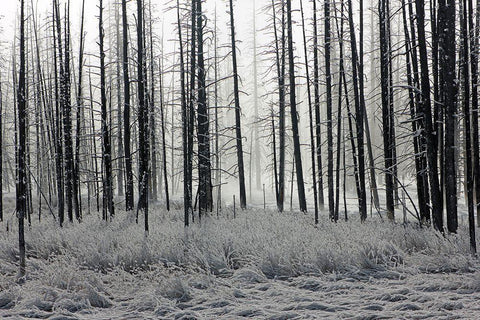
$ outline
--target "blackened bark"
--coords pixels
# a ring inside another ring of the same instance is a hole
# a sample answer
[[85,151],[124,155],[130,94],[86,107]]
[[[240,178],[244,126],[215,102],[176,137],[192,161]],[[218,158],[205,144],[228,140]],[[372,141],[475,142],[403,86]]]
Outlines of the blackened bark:
[[436,139],[432,123],[431,103],[430,94],[430,82],[427,50],[425,30],[425,14],[424,1],[419,0],[415,0],[418,45],[420,61],[421,87],[421,96],[418,105],[418,114],[421,115],[425,128],[427,160],[429,171],[429,177],[431,201],[434,227],[439,231],[443,231],[443,204],[438,177],[438,173]]
[[131,146],[130,113],[130,83],[129,74],[128,51],[128,24],[127,15],[126,0],[122,0],[122,30],[123,44],[122,48],[123,66],[124,106],[123,110],[124,136],[124,148],[126,187],[125,193],[126,211],[130,211],[133,210],[134,204],[134,193],[133,180],[132,163]]
[[391,127],[394,125],[391,121],[391,110],[390,106],[391,92],[389,86],[390,72],[389,65],[390,61],[389,56],[389,48],[388,39],[391,35],[387,34],[388,31],[389,18],[388,16],[386,0],[380,0],[378,10],[379,10],[380,24],[380,36],[381,88],[383,135],[384,149],[385,174],[386,194],[386,200],[387,218],[390,220],[394,220],[394,200],[393,187],[394,189],[393,178],[394,174],[393,169],[393,149],[391,131]]
[[27,116],[26,109],[26,81],[25,58],[25,25],[24,0],[21,0],[20,9],[20,49],[19,53],[20,57],[19,76],[17,91],[17,111],[18,127],[17,165],[17,178],[16,209],[18,221],[19,245],[19,277],[25,277],[26,267],[25,242],[24,233],[24,221],[27,209],[27,179],[26,156],[26,145],[27,135],[26,120]]
[[457,169],[455,151],[455,138],[457,109],[457,86],[455,70],[456,66],[455,25],[455,20],[456,12],[454,0],[439,0],[438,27],[439,39],[440,87],[440,99],[445,111],[445,148],[444,152],[445,178],[445,189],[447,220],[447,227],[449,232],[456,232],[458,227],[457,214],[457,190],[456,171]]
[[143,36],[145,30],[143,20],[143,0],[137,0],[137,50],[138,56],[137,60],[138,92],[138,100],[139,104],[138,109],[138,124],[139,128],[138,132],[139,150],[139,199],[137,211],[143,210],[144,216],[144,226],[145,232],[149,232],[148,211],[148,196],[149,174],[149,136],[148,132],[149,126],[148,114],[149,110],[145,100],[146,70],[146,66],[144,44],[144,40]]
[[324,205],[323,180],[323,174],[322,153],[321,148],[322,144],[321,135],[321,127],[320,104],[320,84],[319,77],[318,36],[317,13],[317,1],[313,1],[313,30],[314,70],[314,99],[315,119],[316,149],[316,162],[318,174],[318,201],[321,207]]
[[76,123],[75,159],[73,183],[74,203],[74,209],[77,221],[81,221],[82,215],[81,208],[80,171],[80,147],[81,125],[81,120],[83,112],[83,99],[82,95],[83,83],[83,67],[84,63],[83,59],[84,49],[84,16],[85,0],[83,0],[82,3],[81,24],[80,31],[80,45],[79,52],[78,75],[77,98]]
[[298,122],[299,122],[296,104],[296,96],[295,73],[293,38],[292,17],[291,0],[287,0],[287,27],[288,49],[289,66],[290,104],[290,112],[292,124],[292,130],[294,146],[294,152],[296,171],[297,188],[300,211],[305,212],[307,211],[307,207],[305,195],[305,190],[302,164],[300,140],[299,135]]
[[[2,87],[2,83],[1,74],[0,76],[0,190],[3,190],[3,113],[2,115],[3,109],[3,98]],[[3,193],[0,193],[0,222],[4,221],[3,220]]]
[[180,75],[181,95],[182,117],[182,128],[183,150],[183,164],[184,168],[183,172],[184,202],[184,224],[187,228],[189,225],[189,218],[191,210],[191,188],[190,190],[188,181],[189,177],[189,165],[188,161],[189,157],[188,152],[188,147],[190,139],[189,135],[188,124],[189,113],[187,108],[186,91],[185,70],[184,55],[181,24],[180,13],[180,7],[179,0],[177,0],[177,24],[179,40],[180,60]]
[[475,221],[474,192],[474,179],[473,172],[472,149],[471,121],[470,104],[470,84],[469,61],[469,40],[468,23],[470,11],[468,5],[469,0],[463,0],[463,12],[461,20],[461,35],[462,39],[461,62],[461,71],[463,86],[463,101],[465,140],[465,159],[466,173],[465,177],[467,190],[467,199],[470,245],[471,253],[476,254]]
[[235,112],[235,122],[236,144],[237,158],[240,198],[240,205],[242,209],[246,209],[246,202],[245,179],[244,169],[243,150],[242,138],[241,125],[241,114],[239,94],[239,83],[237,65],[236,43],[235,36],[234,14],[233,9],[233,0],[230,0],[230,20],[231,42],[231,46],[233,69],[234,92]]
[[197,116],[197,129],[199,172],[199,218],[208,211],[212,211],[211,166],[210,149],[209,126],[209,117],[206,93],[206,81],[203,42],[203,29],[202,2],[201,0],[197,0],[196,14],[197,22],[196,26],[197,36],[198,60],[198,93]]
[[355,32],[355,28],[353,20],[353,14],[352,1],[348,0],[348,16],[350,32],[350,36],[352,56],[352,62],[353,80],[356,123],[356,135],[358,147],[357,151],[358,176],[357,193],[359,205],[359,209],[361,220],[365,221],[367,216],[366,195],[365,172],[364,141],[364,109],[361,103],[361,98],[359,86],[359,79],[362,75],[357,68],[358,60],[357,48]]
[[331,55],[330,44],[331,39],[330,22],[330,5],[329,0],[324,0],[324,50],[325,57],[326,95],[327,121],[327,179],[328,191],[329,213],[330,219],[336,221],[335,214],[334,184],[333,169],[333,131],[332,108],[332,86],[331,63],[330,59]]
[[311,154],[312,172],[312,184],[314,196],[314,218],[315,224],[318,224],[318,216],[317,187],[316,176],[315,157],[315,153],[316,149],[315,146],[315,142],[313,114],[313,110],[311,93],[310,78],[308,60],[307,41],[305,27],[305,23],[303,6],[303,2],[304,1],[300,0],[302,23],[303,43],[305,63],[307,84],[308,100],[309,119],[310,139]]
[[113,192],[112,169],[111,158],[112,160],[110,136],[107,116],[106,76],[105,63],[104,41],[103,18],[103,0],[100,0],[99,9],[99,37],[100,71],[100,78],[101,86],[100,84],[101,98],[101,121],[102,143],[102,156],[104,172],[103,181],[103,219],[107,220],[109,214],[111,218],[114,214]]
[[[282,16],[281,21],[281,36],[278,35],[277,20],[277,13],[274,0],[272,0],[273,20],[273,24],[275,39],[275,48],[277,76],[278,82],[279,106],[279,124],[278,128],[279,134],[279,152],[278,175],[276,178],[277,192],[276,198],[277,202],[277,207],[280,212],[283,212],[284,208],[285,192],[285,61],[286,57],[285,44],[285,10],[284,3],[281,4],[281,12]],[[276,158],[276,148],[274,148],[274,155]],[[275,165],[277,163],[275,159]]]
[[[480,153],[479,130],[478,118],[479,114],[478,91],[478,57],[480,29],[479,30],[480,22],[480,16],[478,13],[474,24],[474,12],[472,0],[468,0],[469,11],[468,15],[470,36],[470,53],[471,77],[472,107],[472,130],[473,166],[474,184],[477,219],[477,226],[480,226]],[[477,12],[479,12],[480,5],[480,1],[477,0]]]
[[[417,43],[414,41],[410,42],[410,35],[407,18],[407,10],[405,0],[402,0],[402,15],[404,27],[405,43],[405,53],[407,73],[407,80],[409,99],[409,105],[412,129],[415,162],[417,195],[420,214],[421,223],[428,226],[430,222],[430,210],[428,206],[428,193],[426,193],[428,182],[425,181],[425,173],[426,169],[423,165],[424,161],[424,155],[419,151],[424,149],[421,143],[422,135],[417,133],[417,131],[422,129],[422,125],[417,118],[416,104],[418,101],[418,90],[413,90],[419,87],[417,59],[416,49],[412,48]],[[412,30],[412,37],[415,36],[413,23],[410,27]],[[412,75],[412,64],[414,70]]]
[[[58,5],[56,0],[53,3],[53,21],[52,25],[54,44],[54,52],[55,96],[55,157],[57,192],[57,202],[59,222],[60,226],[63,226],[64,218],[64,196],[63,169],[62,163],[63,159],[62,127],[61,116],[62,112],[61,101],[64,98],[61,98],[63,89],[61,89],[62,85],[59,81],[58,72],[58,64],[60,64],[60,69],[63,70],[62,53],[61,47],[57,54],[57,50],[61,45],[61,39],[57,39],[57,34],[56,27],[60,29],[58,14]],[[59,59],[61,63],[57,63]]]

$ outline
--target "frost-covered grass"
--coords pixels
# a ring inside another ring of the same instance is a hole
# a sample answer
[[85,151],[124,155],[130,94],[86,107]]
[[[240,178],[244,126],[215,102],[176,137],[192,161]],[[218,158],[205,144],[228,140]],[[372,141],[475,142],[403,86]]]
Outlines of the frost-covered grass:
[[419,315],[436,319],[457,316],[464,318],[480,314],[480,308],[476,306],[480,297],[480,268],[477,260],[470,255],[466,229],[461,228],[459,234],[443,236],[431,229],[411,225],[393,224],[372,219],[361,225],[354,215],[349,222],[330,223],[324,213],[316,227],[310,215],[257,210],[237,211],[237,218],[228,210],[219,217],[206,218],[187,229],[183,228],[182,212],[178,210],[169,213],[157,208],[151,211],[150,235],[144,236],[142,219],[137,226],[133,217],[121,212],[110,222],[104,222],[96,215],[86,215],[81,224],[75,223],[59,228],[48,218],[27,229],[27,280],[21,285],[16,282],[18,266],[17,233],[10,222],[10,232],[5,232],[5,222],[0,227],[0,317],[14,318],[85,319],[208,319],[245,317],[269,319],[338,318],[369,318],[381,315],[392,318],[408,318]]
[[[366,269],[407,268],[411,271],[427,272],[466,271],[476,263],[469,253],[468,236],[465,229],[460,229],[459,234],[443,236],[430,228],[420,228],[414,224],[393,224],[372,219],[362,224],[355,218],[348,222],[330,223],[326,217],[322,217],[320,224],[315,227],[309,215],[288,213],[266,212],[259,210],[239,211],[235,220],[231,214],[219,217],[204,218],[202,222],[185,229],[181,220],[182,211],[169,212],[158,210],[151,213],[150,232],[146,237],[142,229],[143,223],[136,224],[133,218],[120,211],[112,222],[102,222],[97,215],[86,216],[82,223],[67,224],[64,228],[60,228],[48,219],[26,230],[27,255],[44,261],[61,258],[70,261],[71,265],[104,272],[117,268],[131,272],[147,269],[153,265],[173,266],[194,268],[206,273],[227,274],[240,267],[253,266],[269,278],[331,273],[350,273]],[[15,263],[17,258],[16,231],[0,232],[0,259]]]

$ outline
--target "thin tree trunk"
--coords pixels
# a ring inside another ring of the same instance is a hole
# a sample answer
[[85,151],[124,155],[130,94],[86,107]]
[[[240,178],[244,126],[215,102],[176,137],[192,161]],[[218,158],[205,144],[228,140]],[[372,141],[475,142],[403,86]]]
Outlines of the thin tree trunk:
[[19,53],[20,57],[19,76],[17,94],[18,129],[17,166],[17,177],[16,209],[18,217],[19,247],[19,270],[18,277],[22,279],[25,275],[26,269],[25,239],[24,236],[24,221],[27,208],[27,179],[26,156],[26,145],[27,135],[26,120],[27,116],[26,105],[26,88],[25,51],[25,25],[24,0],[21,0],[20,7],[20,49]]
[[124,129],[125,165],[126,187],[125,193],[126,211],[131,211],[134,207],[134,191],[133,182],[132,161],[131,146],[130,113],[130,88],[128,54],[128,24],[127,17],[126,0],[122,0],[122,21],[123,31],[122,29],[123,37],[123,60],[124,102],[123,117]]
[[245,179],[244,169],[243,150],[241,127],[241,114],[239,94],[239,85],[237,65],[236,47],[235,34],[234,15],[233,8],[233,0],[230,0],[230,20],[231,42],[233,70],[234,91],[235,109],[235,122],[236,142],[237,160],[239,179],[240,205],[242,209],[246,209],[246,202]]
[[389,16],[388,16],[386,0],[380,0],[378,10],[379,10],[380,24],[380,35],[381,67],[381,85],[383,134],[384,150],[385,172],[386,194],[386,200],[387,218],[392,221],[395,219],[394,212],[394,194],[393,149],[391,131],[391,126],[395,125],[391,121],[391,107],[390,105],[391,91],[389,87],[390,72],[389,67],[389,47],[388,40],[390,36],[388,33]]
[[184,202],[184,224],[187,228],[189,225],[189,218],[191,211],[191,191],[189,181],[190,178],[189,171],[191,163],[189,165],[189,143],[190,139],[189,132],[189,111],[187,105],[186,92],[185,69],[181,22],[180,15],[180,2],[177,0],[177,24],[179,40],[180,58],[180,75],[181,95],[182,117],[182,128],[183,150],[183,164],[184,168],[183,172]]
[[[57,1],[53,1],[53,23],[52,23],[54,42],[54,58],[55,90],[55,144],[56,148],[55,153],[57,191],[57,202],[59,221],[60,226],[63,226],[64,218],[64,195],[63,172],[63,168],[62,164],[63,158],[62,127],[61,117],[62,111],[60,100],[63,99],[60,92],[62,89],[60,88],[58,76],[58,59],[62,56],[61,49],[58,50],[59,54],[57,54],[57,42],[61,44],[61,39],[57,39],[55,28],[58,23],[56,18],[58,14]],[[63,69],[63,63],[60,58],[60,68]],[[60,29],[60,26],[56,27]]]
[[[0,74],[0,190],[3,190],[3,94],[2,89],[3,85],[2,80]],[[3,193],[4,192],[0,193],[0,222],[3,222]]]
[[[416,42],[410,43],[410,36],[408,28],[407,15],[407,9],[405,4],[405,0],[402,0],[402,15],[404,27],[405,43],[406,52],[405,52],[407,72],[407,81],[409,97],[410,116],[411,120],[415,158],[416,180],[418,204],[419,204],[421,223],[427,226],[430,222],[430,210],[428,206],[428,194],[425,194],[426,189],[424,176],[425,176],[423,164],[424,157],[420,151],[422,147],[421,142],[422,137],[417,135],[417,130],[420,130],[421,126],[418,120],[415,105],[418,101],[418,90],[414,91],[414,87],[418,89],[419,83],[418,78],[418,74],[414,74],[414,81],[412,78],[412,63],[416,65],[417,51],[411,48]],[[411,25],[412,32],[412,36],[414,36],[414,24]],[[414,68],[418,73],[418,67],[415,65]]]
[[333,131],[332,108],[332,86],[331,63],[330,59],[331,55],[330,43],[331,39],[330,22],[330,4],[329,0],[324,0],[324,50],[325,57],[326,95],[327,121],[327,179],[328,191],[329,213],[330,220],[336,221],[335,214],[334,188],[333,165]]
[[100,79],[101,83],[100,87],[101,95],[101,116],[102,148],[102,155],[104,172],[103,183],[103,219],[107,220],[109,214],[111,219],[114,215],[112,170],[111,157],[111,148],[109,131],[109,127],[107,121],[107,107],[106,84],[105,56],[104,47],[103,13],[103,0],[100,0],[99,9],[99,36],[100,70]]
[[138,93],[138,122],[139,128],[138,132],[139,154],[139,199],[137,211],[143,210],[144,216],[144,229],[147,234],[149,230],[148,213],[148,200],[149,170],[149,137],[148,130],[149,126],[148,115],[148,107],[145,100],[146,70],[144,43],[143,35],[145,30],[143,20],[143,0],[137,0],[137,43],[138,57],[137,61]]
[[478,118],[479,114],[478,91],[478,61],[479,39],[480,34],[479,30],[480,24],[480,14],[477,13],[480,11],[480,1],[477,0],[476,7],[476,20],[474,24],[474,17],[473,0],[468,0],[469,11],[468,18],[469,22],[470,38],[470,56],[471,74],[472,110],[472,124],[473,156],[473,168],[475,197],[477,217],[477,226],[480,227],[480,153],[479,130]]
[[290,109],[294,147],[294,153],[296,170],[297,186],[298,197],[299,199],[300,211],[305,212],[307,211],[307,207],[305,195],[305,188],[304,184],[302,163],[300,142],[298,124],[299,122],[296,104],[296,97],[295,72],[293,40],[292,15],[291,0],[287,0],[287,29],[288,47],[289,65],[290,105]]
[[273,24],[275,39],[275,48],[278,82],[279,104],[279,153],[278,176],[276,180],[278,182],[277,189],[277,207],[279,212],[283,212],[284,208],[285,194],[285,16],[284,3],[283,1],[281,6],[282,20],[282,32],[279,46],[279,41],[278,30],[276,20],[276,9],[274,0],[272,0],[273,20]]
[[439,7],[438,21],[439,39],[440,75],[441,81],[440,85],[441,99],[445,112],[445,153],[444,157],[445,173],[445,186],[447,221],[447,227],[449,232],[456,232],[458,227],[457,214],[457,169],[455,151],[455,133],[457,110],[457,89],[455,69],[456,65],[455,36],[455,5],[455,0],[439,0]]
[[358,174],[359,178],[357,188],[357,192],[359,205],[359,209],[361,220],[365,221],[367,217],[365,171],[364,146],[364,110],[363,105],[361,102],[361,90],[358,85],[362,86],[363,82],[358,79],[363,76],[362,70],[357,70],[358,57],[357,52],[357,48],[353,18],[352,0],[348,0],[348,15],[350,31],[350,36],[352,56],[352,62],[354,94],[356,119],[356,134],[358,146],[358,153],[357,157],[358,165]]
[[79,57],[78,76],[77,99],[76,126],[76,138],[75,149],[74,182],[75,182],[73,186],[74,190],[74,196],[77,200],[74,202],[75,206],[75,211],[77,220],[79,221],[82,219],[81,206],[80,204],[81,200],[80,175],[80,146],[81,124],[81,116],[83,113],[83,101],[82,92],[83,68],[84,60],[83,62],[84,46],[84,16],[85,0],[83,0],[82,3],[81,26],[80,29],[80,40]]
[[474,193],[474,182],[472,156],[472,147],[470,101],[470,85],[469,62],[469,43],[468,20],[470,13],[471,6],[467,8],[469,0],[463,0],[463,12],[461,22],[462,48],[461,55],[461,64],[463,83],[463,101],[465,140],[465,157],[466,175],[465,177],[467,189],[467,202],[469,226],[470,244],[471,254],[476,255],[475,220]]
[[303,40],[304,53],[306,73],[308,98],[309,116],[310,140],[311,153],[312,173],[312,183],[314,198],[314,218],[315,224],[318,224],[318,205],[317,198],[318,200],[317,191],[316,171],[315,164],[315,152],[316,150],[315,145],[315,141],[313,116],[311,91],[309,70],[308,59],[307,42],[305,28],[305,23],[303,6],[303,2],[304,1],[300,0],[302,22]]
[[430,83],[427,48],[425,30],[425,16],[424,1],[419,0],[415,0],[416,10],[416,18],[418,38],[418,45],[420,60],[421,88],[421,97],[418,106],[418,114],[423,115],[423,120],[425,128],[427,159],[429,171],[429,177],[431,201],[433,217],[433,224],[438,231],[443,231],[443,202],[438,177],[437,152],[435,145],[436,139],[432,123],[432,119],[430,93]]
[[[202,1],[197,0],[195,13],[196,13],[197,22],[196,26],[198,55],[198,73],[197,77],[198,85],[197,122],[197,128],[199,172],[199,217],[212,209],[211,171],[209,128],[209,115],[207,103],[206,90],[206,72],[204,59],[203,24]],[[237,127],[237,139],[239,138]],[[237,155],[239,151],[237,147]]]
[[314,61],[314,93],[315,115],[316,131],[315,129],[316,137],[316,151],[318,174],[318,200],[319,204],[323,207],[324,203],[323,182],[323,174],[322,155],[321,148],[322,144],[321,137],[321,127],[320,104],[320,84],[319,77],[318,36],[317,13],[317,7],[316,5],[317,1],[313,1],[313,39]]

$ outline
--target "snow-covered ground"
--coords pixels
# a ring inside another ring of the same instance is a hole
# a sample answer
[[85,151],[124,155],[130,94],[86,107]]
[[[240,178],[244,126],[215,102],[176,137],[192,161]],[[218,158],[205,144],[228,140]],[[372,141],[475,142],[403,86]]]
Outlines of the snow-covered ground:
[[235,220],[231,211],[224,211],[224,216],[205,219],[188,230],[183,229],[180,210],[169,213],[157,208],[152,213],[150,234],[146,238],[142,230],[142,221],[136,226],[133,218],[120,211],[112,222],[103,223],[96,214],[87,216],[81,224],[72,224],[60,229],[44,214],[44,221],[27,229],[27,280],[22,284],[17,284],[17,235],[15,229],[6,232],[4,223],[0,225],[0,317],[8,319],[30,318],[71,319],[231,319],[247,317],[259,319],[313,319],[320,318],[375,319],[380,318],[405,319],[480,319],[480,263],[470,256],[466,229],[462,227],[458,235],[444,237],[432,230],[409,225],[385,223],[372,219],[361,225],[354,216],[349,222],[330,223],[324,214],[318,226],[314,226],[310,215],[257,210],[239,211]]

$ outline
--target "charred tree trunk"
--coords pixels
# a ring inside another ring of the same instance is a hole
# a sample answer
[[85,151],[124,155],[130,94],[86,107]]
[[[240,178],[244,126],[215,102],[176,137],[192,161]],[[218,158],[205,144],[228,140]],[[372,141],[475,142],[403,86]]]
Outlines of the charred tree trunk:
[[299,121],[298,116],[296,102],[295,67],[294,57],[293,38],[292,17],[291,0],[287,0],[287,28],[288,50],[289,65],[290,105],[290,111],[292,126],[292,130],[294,147],[295,167],[297,182],[297,189],[299,201],[300,211],[305,212],[307,211],[307,207],[305,195],[305,190],[303,173],[300,142],[298,125]]
[[[416,180],[417,194],[421,223],[428,226],[430,222],[430,210],[428,206],[428,183],[425,179],[425,173],[426,169],[424,165],[425,162],[423,153],[424,147],[421,142],[423,134],[418,135],[417,131],[422,130],[422,124],[418,121],[417,116],[416,103],[418,103],[419,97],[418,91],[419,85],[417,60],[416,45],[415,41],[410,42],[410,34],[407,19],[407,9],[405,4],[405,0],[402,0],[402,15],[404,27],[405,43],[406,53],[405,51],[407,74],[407,81],[409,97],[409,106],[412,129],[415,158]],[[414,25],[411,23],[412,37],[415,37]],[[414,70],[412,73],[412,65]]]
[[384,148],[385,173],[386,195],[386,199],[387,219],[394,221],[394,195],[393,146],[391,133],[392,131],[391,127],[394,125],[391,121],[392,118],[390,101],[391,97],[390,83],[390,71],[389,66],[390,60],[388,39],[391,37],[388,33],[389,28],[387,24],[390,24],[389,19],[386,0],[379,0],[380,34],[381,74],[382,108],[383,136]]
[[81,24],[80,31],[80,41],[79,56],[78,75],[77,98],[76,123],[76,134],[75,149],[74,182],[73,187],[75,212],[77,221],[81,221],[82,217],[81,206],[80,171],[80,146],[81,124],[81,120],[83,112],[83,99],[82,95],[83,83],[83,67],[84,61],[83,57],[84,51],[84,18],[85,0],[83,0],[82,3]]
[[114,212],[113,195],[111,153],[110,134],[107,117],[106,75],[105,64],[104,39],[103,20],[103,0],[100,0],[99,9],[100,10],[99,17],[99,36],[100,70],[100,74],[101,108],[101,121],[102,143],[102,156],[104,172],[102,185],[103,187],[103,219],[107,221],[108,215],[113,218]]
[[456,232],[458,227],[457,214],[457,169],[455,151],[455,132],[457,112],[457,94],[456,69],[455,23],[456,9],[454,0],[440,0],[438,18],[440,71],[440,91],[441,93],[440,100],[445,111],[445,148],[444,152],[445,178],[445,186],[447,221],[447,227],[449,232]]
[[[275,44],[276,64],[278,83],[279,105],[279,123],[278,127],[279,135],[279,152],[278,175],[275,179],[277,183],[276,187],[277,193],[276,197],[277,203],[277,207],[280,212],[283,212],[285,199],[285,121],[285,64],[286,60],[285,41],[285,12],[284,3],[281,4],[281,12],[282,16],[281,21],[281,35],[279,38],[276,18],[277,14],[274,0],[272,0],[273,20],[273,24],[275,39]],[[276,148],[274,148],[274,154],[276,158]]]
[[126,0],[122,0],[122,25],[123,29],[122,31],[123,41],[122,45],[123,67],[124,105],[123,113],[124,133],[125,170],[126,182],[125,198],[126,206],[126,211],[131,211],[134,207],[134,191],[133,182],[132,161],[131,146],[130,113],[130,83],[129,74],[128,51],[128,26],[127,15]]
[[418,114],[421,115],[425,128],[427,160],[429,171],[429,177],[431,201],[434,227],[439,231],[443,231],[443,203],[438,176],[437,151],[436,145],[437,141],[432,122],[430,91],[430,82],[427,50],[425,28],[425,14],[424,1],[419,0],[415,0],[416,12],[417,34],[420,63],[421,85],[421,95],[418,104]]
[[474,24],[474,17],[473,0],[468,0],[468,7],[469,11],[468,16],[470,36],[470,61],[471,71],[472,113],[472,117],[473,165],[474,184],[477,219],[477,226],[480,227],[480,153],[479,130],[478,118],[479,114],[478,91],[479,80],[478,75],[478,66],[480,26],[480,14],[478,14],[480,7],[480,1],[477,1],[476,12],[476,20]]
[[327,123],[327,150],[328,148],[327,157],[327,177],[328,191],[329,213],[330,219],[336,221],[335,216],[334,182],[333,171],[333,131],[332,108],[332,79],[330,61],[331,52],[330,45],[331,38],[330,23],[330,5],[329,0],[324,0],[324,33],[325,31],[324,40],[325,57],[326,93]]
[[149,136],[148,132],[149,126],[148,107],[145,100],[146,70],[146,66],[144,44],[144,32],[145,30],[143,20],[143,0],[137,0],[137,45],[138,55],[137,64],[138,100],[139,104],[138,109],[138,124],[139,128],[138,132],[139,150],[139,198],[137,212],[142,210],[144,214],[144,226],[145,232],[149,232],[148,215],[148,196],[149,174]]
[[322,155],[321,148],[322,144],[321,137],[321,128],[320,105],[320,90],[319,73],[318,40],[317,10],[317,1],[313,1],[313,30],[314,70],[314,99],[315,119],[316,149],[316,163],[318,170],[318,200],[319,204],[323,207],[324,203],[323,182],[323,174]]
[[474,13],[470,12],[472,6],[468,7],[471,0],[463,0],[463,12],[461,22],[461,35],[462,39],[461,62],[461,71],[463,87],[463,101],[465,140],[465,161],[466,173],[465,177],[467,190],[467,199],[470,245],[471,253],[475,255],[476,251],[475,224],[474,190],[474,177],[473,172],[472,149],[471,115],[470,110],[470,84],[469,61],[469,38],[468,25],[469,15]]
[[[359,77],[362,77],[362,73],[359,71],[357,66],[358,62],[357,45],[356,43],[355,28],[353,20],[353,14],[352,1],[348,0],[348,16],[350,32],[350,36],[352,56],[353,83],[354,91],[356,127],[356,135],[358,147],[357,161],[358,167],[358,176],[359,178],[357,186],[357,192],[359,205],[359,209],[361,220],[365,221],[367,217],[366,195],[365,172],[364,141],[364,108],[362,107],[359,83]],[[363,82],[360,82],[361,86]]]
[[[206,93],[206,72],[204,59],[203,26],[202,1],[197,0],[196,7],[196,15],[197,21],[196,25],[198,56],[198,93],[197,116],[197,128],[199,172],[199,218],[207,212],[212,210],[211,166],[210,149],[209,126],[209,116]],[[238,140],[238,132],[237,137]]]
[[307,83],[308,102],[309,112],[310,143],[311,151],[312,175],[312,184],[314,196],[314,218],[315,224],[318,224],[318,215],[317,188],[315,160],[315,152],[316,150],[315,145],[315,141],[313,116],[311,91],[310,80],[309,67],[308,62],[307,41],[305,27],[305,23],[303,6],[303,2],[304,1],[300,0],[302,23],[304,53],[306,73]]
[[[0,76],[0,190],[3,190],[3,94],[2,89],[3,83],[2,84],[1,74]],[[0,222],[3,222],[3,193],[0,193]]]
[[190,177],[189,172],[191,165],[189,167],[189,143],[190,139],[189,132],[189,111],[187,105],[186,92],[185,69],[184,54],[182,36],[182,32],[180,14],[180,7],[179,0],[177,0],[177,24],[179,40],[180,60],[180,77],[181,95],[182,117],[182,128],[183,150],[183,164],[184,168],[183,172],[184,202],[184,224],[187,228],[189,225],[189,219],[191,212],[191,189],[188,180]]
[[62,163],[63,159],[62,127],[61,116],[62,112],[61,99],[62,93],[59,91],[63,91],[61,88],[62,86],[58,78],[58,60],[60,60],[60,69],[63,69],[63,63],[61,58],[62,54],[62,49],[57,50],[61,44],[61,39],[57,39],[55,27],[60,28],[59,22],[59,18],[57,18],[58,12],[57,1],[53,1],[53,24],[52,22],[54,45],[54,50],[55,98],[55,162],[56,172],[57,194],[57,202],[59,222],[60,226],[63,226],[64,218],[64,196],[63,169]]
[[243,150],[241,127],[241,114],[239,94],[239,83],[237,65],[236,47],[235,34],[234,15],[233,8],[233,0],[230,0],[230,20],[231,42],[232,55],[233,71],[234,91],[235,111],[235,124],[236,142],[237,160],[239,179],[240,205],[242,209],[246,209],[246,202],[245,179],[244,169]]
[[20,7],[20,49],[19,53],[20,59],[20,64],[18,72],[19,75],[17,91],[17,105],[18,133],[15,134],[18,135],[17,158],[17,171],[16,209],[18,221],[19,247],[19,270],[18,277],[21,278],[25,276],[26,268],[25,240],[24,235],[24,221],[27,209],[27,186],[26,147],[27,135],[26,120],[27,116],[26,105],[26,94],[25,41],[25,23],[24,0],[21,0]]

